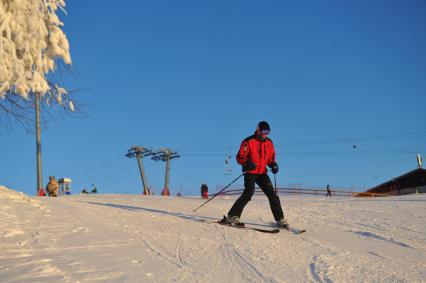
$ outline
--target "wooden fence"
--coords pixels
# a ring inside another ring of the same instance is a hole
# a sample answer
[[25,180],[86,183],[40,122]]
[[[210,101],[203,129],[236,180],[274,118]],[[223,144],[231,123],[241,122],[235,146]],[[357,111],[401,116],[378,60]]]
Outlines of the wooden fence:
[[[324,189],[315,189],[293,188],[277,188],[278,194],[283,195],[287,194],[288,195],[305,195],[322,196],[326,196],[328,190]],[[359,192],[348,191],[342,190],[331,190],[331,196],[334,197],[386,197],[391,195],[379,193]],[[220,195],[240,195],[244,189],[239,188],[237,189],[232,189],[224,192]],[[263,194],[263,192],[257,187],[254,195]]]

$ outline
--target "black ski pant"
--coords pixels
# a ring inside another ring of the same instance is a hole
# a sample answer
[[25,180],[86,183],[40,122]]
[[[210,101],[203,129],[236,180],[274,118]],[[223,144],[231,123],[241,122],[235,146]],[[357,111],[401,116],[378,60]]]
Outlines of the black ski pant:
[[268,198],[273,215],[275,220],[277,221],[285,217],[282,209],[279,198],[275,192],[274,188],[270,179],[267,174],[250,174],[246,173],[244,176],[244,184],[245,188],[242,194],[236,201],[228,213],[228,216],[236,216],[241,217],[242,212],[244,208],[251,199],[254,193],[255,189],[255,184],[257,184],[265,194]]

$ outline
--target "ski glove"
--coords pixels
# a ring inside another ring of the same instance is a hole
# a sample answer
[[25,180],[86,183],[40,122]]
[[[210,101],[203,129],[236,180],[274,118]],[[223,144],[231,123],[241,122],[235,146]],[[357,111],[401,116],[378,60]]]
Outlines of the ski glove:
[[270,167],[273,174],[277,174],[279,170],[279,169],[278,165],[275,161]]
[[248,160],[243,164],[242,169],[243,172],[248,171],[250,171],[256,169],[256,164],[252,162],[249,160]]

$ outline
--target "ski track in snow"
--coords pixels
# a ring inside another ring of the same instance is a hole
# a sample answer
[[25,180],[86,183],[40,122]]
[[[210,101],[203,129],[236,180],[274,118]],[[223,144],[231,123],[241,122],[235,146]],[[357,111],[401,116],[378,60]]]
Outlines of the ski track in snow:
[[[217,229],[222,231],[223,240],[224,240],[223,250],[227,258],[236,265],[241,268],[234,267],[235,272],[240,272],[244,280],[249,280],[253,282],[277,282],[269,277],[265,275],[246,259],[237,251],[237,248],[230,243],[226,235],[225,228],[235,229],[231,227],[224,227],[220,230],[218,226]],[[242,271],[247,270],[244,272]]]
[[180,261],[175,261],[171,255],[167,252],[158,248],[159,245],[153,244],[152,244],[146,240],[143,240],[143,241],[148,248],[150,250],[163,259],[167,262],[180,268],[183,268],[183,266]]
[[311,277],[314,282],[326,283],[330,283],[332,282],[327,276],[327,272],[328,268],[326,264],[322,260],[321,256],[313,256],[312,261],[309,266],[309,270]]

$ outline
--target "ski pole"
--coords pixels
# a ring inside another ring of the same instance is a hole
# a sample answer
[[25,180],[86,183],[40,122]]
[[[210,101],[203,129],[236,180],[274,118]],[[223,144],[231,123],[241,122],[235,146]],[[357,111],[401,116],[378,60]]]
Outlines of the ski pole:
[[221,190],[213,195],[211,198],[204,202],[204,203],[194,210],[193,209],[193,213],[213,199],[221,193],[231,185],[235,182],[246,173],[244,172],[240,175],[225,187]]
[[274,176],[274,187],[276,195],[278,196],[277,186],[276,175],[275,173]]

